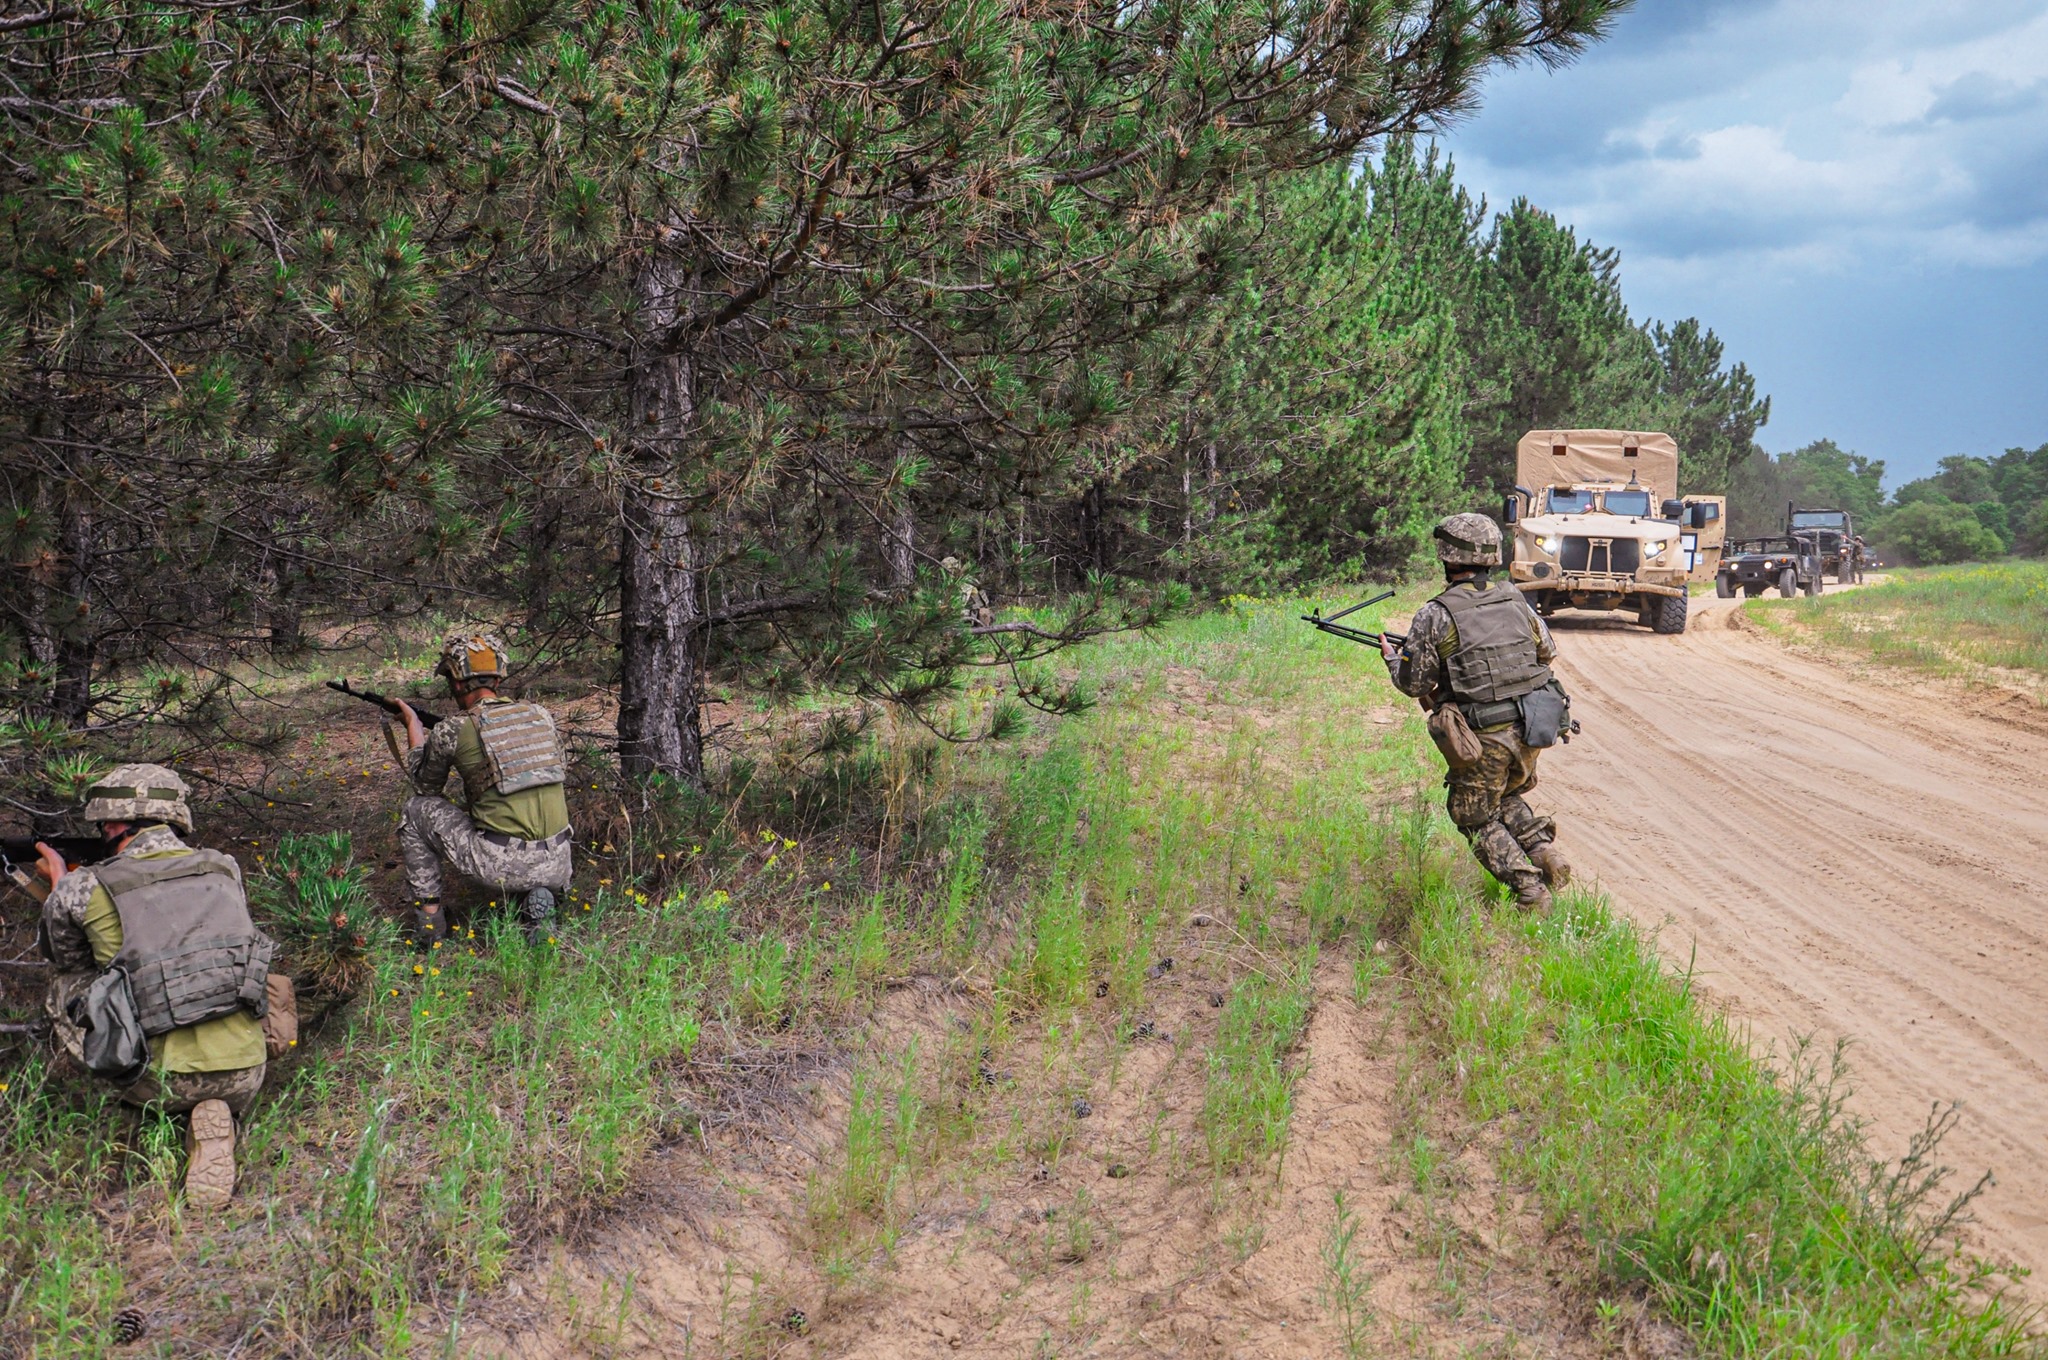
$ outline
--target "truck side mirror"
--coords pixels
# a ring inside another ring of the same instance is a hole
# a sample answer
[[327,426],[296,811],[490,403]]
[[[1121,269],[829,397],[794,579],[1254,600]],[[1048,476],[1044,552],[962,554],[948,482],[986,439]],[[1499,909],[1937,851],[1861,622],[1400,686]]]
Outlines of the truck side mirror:
[[1512,494],[1504,498],[1502,505],[1502,520],[1504,525],[1512,527],[1520,520],[1520,501],[1518,496]]
[[1708,506],[1703,503],[1693,505],[1688,516],[1688,520],[1690,527],[1696,530],[1704,529],[1708,521]]
[[1685,506],[1683,500],[1673,499],[1667,499],[1661,502],[1661,517],[1668,520],[1677,521],[1682,517],[1685,511]]

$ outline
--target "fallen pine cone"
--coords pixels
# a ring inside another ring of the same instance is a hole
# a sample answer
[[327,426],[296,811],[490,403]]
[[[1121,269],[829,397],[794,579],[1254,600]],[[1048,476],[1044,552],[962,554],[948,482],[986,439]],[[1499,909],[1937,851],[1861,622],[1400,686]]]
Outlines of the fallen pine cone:
[[118,1311],[112,1321],[112,1336],[114,1345],[124,1345],[137,1341],[147,1333],[146,1315],[138,1308],[130,1307]]

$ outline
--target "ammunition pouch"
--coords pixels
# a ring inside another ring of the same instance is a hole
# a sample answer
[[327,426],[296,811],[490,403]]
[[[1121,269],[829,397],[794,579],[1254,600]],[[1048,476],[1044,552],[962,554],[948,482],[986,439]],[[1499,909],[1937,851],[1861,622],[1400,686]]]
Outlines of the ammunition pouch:
[[1457,705],[1472,730],[1480,732],[1498,729],[1522,721],[1522,710],[1518,698],[1492,702],[1478,703],[1461,702]]
[[1542,749],[1556,744],[1559,738],[1572,729],[1568,698],[1560,685],[1554,680],[1548,684],[1520,697],[1514,702],[1518,705],[1524,745],[1533,749]]
[[128,973],[121,967],[108,967],[82,992],[71,999],[66,1007],[66,1016],[81,1032],[81,1051],[85,1065],[94,1074],[124,1086],[139,1080],[148,1065],[149,1050]]
[[1461,709],[1455,703],[1444,703],[1433,712],[1428,721],[1428,733],[1451,769],[1459,769],[1471,766],[1479,761],[1483,752],[1481,744]]

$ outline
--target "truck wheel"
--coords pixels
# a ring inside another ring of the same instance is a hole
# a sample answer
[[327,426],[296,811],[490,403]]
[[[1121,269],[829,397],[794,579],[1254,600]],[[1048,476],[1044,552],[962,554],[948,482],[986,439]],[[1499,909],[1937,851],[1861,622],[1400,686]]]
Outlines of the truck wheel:
[[1787,568],[1780,576],[1778,583],[1779,594],[1784,598],[1792,598],[1797,595],[1799,588],[1796,568]]
[[1822,593],[1823,579],[1821,572],[1817,570],[1808,579],[1805,585],[1805,594],[1810,598],[1818,597]]
[[1856,583],[1857,574],[1854,562],[1846,556],[1840,561],[1838,576],[1838,582],[1843,585],[1852,585]]
[[1682,594],[1673,596],[1654,596],[1647,617],[1654,632],[1661,635],[1671,635],[1682,634],[1686,628],[1688,608],[1688,596]]
[[1737,593],[1732,578],[1721,576],[1716,579],[1716,591],[1717,597],[1724,599],[1734,598]]

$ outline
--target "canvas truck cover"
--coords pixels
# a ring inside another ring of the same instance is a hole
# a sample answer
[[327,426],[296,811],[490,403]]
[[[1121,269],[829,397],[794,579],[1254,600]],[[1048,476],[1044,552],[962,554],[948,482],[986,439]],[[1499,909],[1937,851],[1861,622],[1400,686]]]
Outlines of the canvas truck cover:
[[1678,449],[1672,437],[1665,433],[1609,430],[1532,431],[1520,439],[1517,452],[1517,483],[1534,491],[1549,485],[1608,482],[1625,484],[1633,480],[1653,491],[1658,500],[1677,497]]

